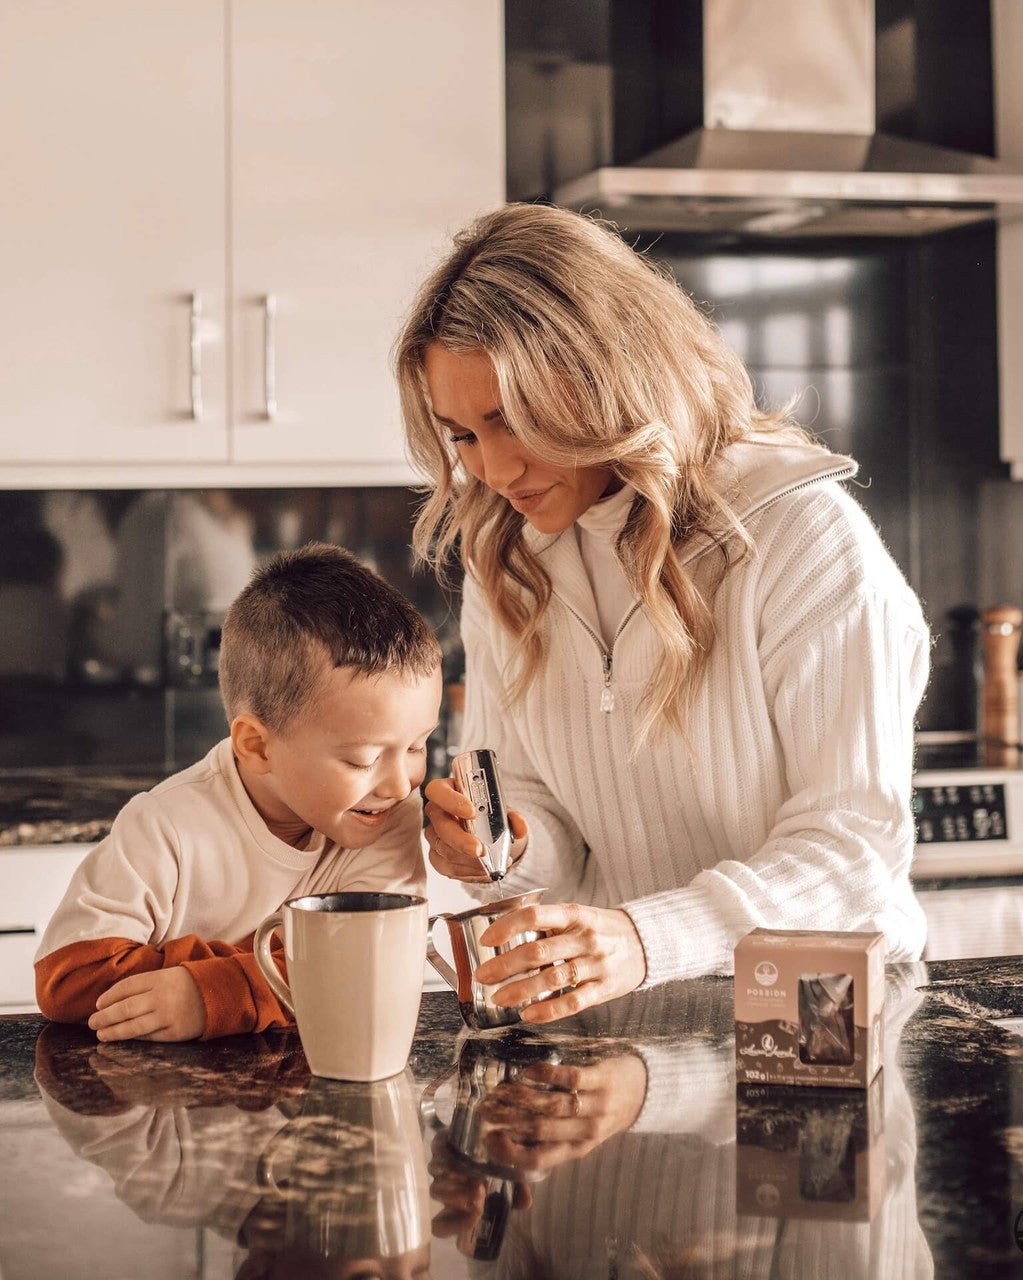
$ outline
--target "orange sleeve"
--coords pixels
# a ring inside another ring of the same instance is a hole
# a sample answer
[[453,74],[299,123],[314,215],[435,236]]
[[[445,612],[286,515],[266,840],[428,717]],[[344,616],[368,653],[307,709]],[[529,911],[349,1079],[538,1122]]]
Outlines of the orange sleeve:
[[[263,978],[252,951],[253,934],[236,944],[219,941],[206,942],[191,934],[156,947],[117,937],[70,943],[35,962],[36,999],[44,1015],[52,1021],[85,1023],[94,1011],[98,997],[115,983],[129,976],[175,966],[185,967],[197,984],[207,1014],[203,1039],[292,1025],[293,1019],[281,1006]],[[275,962],[284,974],[283,949],[279,944],[273,951]]]

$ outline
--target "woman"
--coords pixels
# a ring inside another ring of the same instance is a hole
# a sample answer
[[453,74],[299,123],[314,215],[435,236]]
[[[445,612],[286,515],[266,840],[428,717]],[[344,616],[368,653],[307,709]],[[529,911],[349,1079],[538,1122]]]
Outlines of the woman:
[[[907,878],[913,844],[910,794],[913,719],[927,678],[929,640],[919,604],[863,512],[843,489],[856,464],[811,443],[785,412],[761,413],[744,366],[684,292],[599,223],[569,212],[524,204],[488,214],[457,237],[451,255],[424,284],[398,345],[397,367],[410,452],[434,483],[417,523],[414,545],[438,567],[457,544],[466,570],[461,627],[466,656],[465,743],[497,750],[517,836],[506,894],[548,885],[553,902],[509,913],[484,939],[498,944],[530,927],[548,935],[481,965],[479,981],[502,984],[500,1001],[514,1005],[559,990],[522,1013],[527,1021],[546,1022],[644,985],[731,970],[734,943],[753,927],[882,930],[891,960],[920,957],[926,925]],[[427,787],[430,857],[438,871],[471,885],[483,883],[476,842],[457,822],[471,810],[447,779]]]

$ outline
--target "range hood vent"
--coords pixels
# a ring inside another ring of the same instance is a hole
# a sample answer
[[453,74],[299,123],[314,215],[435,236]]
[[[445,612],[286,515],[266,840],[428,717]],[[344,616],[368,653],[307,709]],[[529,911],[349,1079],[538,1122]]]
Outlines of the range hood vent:
[[599,168],[554,190],[554,202],[574,209],[595,209],[631,229],[761,236],[920,236],[980,222],[1023,218],[1023,170],[983,156],[875,132],[875,37],[873,0],[771,0],[770,4],[736,0],[704,0],[704,126],[631,164]]

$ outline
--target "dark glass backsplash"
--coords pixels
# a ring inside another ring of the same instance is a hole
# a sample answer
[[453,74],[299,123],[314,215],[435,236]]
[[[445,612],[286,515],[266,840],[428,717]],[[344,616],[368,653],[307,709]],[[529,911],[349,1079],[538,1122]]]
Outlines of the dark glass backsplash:
[[418,494],[403,488],[326,490],[304,489],[178,491],[1,491],[0,501],[0,767],[149,764],[170,770],[198,758],[227,731],[217,689],[220,626],[225,609],[256,567],[276,551],[319,539],[345,545],[413,600],[441,636],[448,682],[462,673],[456,598],[445,595],[430,572],[415,571],[409,544]]
[[797,395],[796,416],[835,450],[852,454],[861,466],[851,490],[876,524],[887,546],[920,597],[934,637],[931,681],[919,715],[920,728],[975,729],[976,699],[965,695],[972,677],[965,648],[953,644],[949,612],[963,605],[1023,604],[1023,484],[1012,482],[1000,460],[996,312],[996,232],[985,227],[920,239],[712,245],[707,239],[668,235],[638,239],[638,245],[668,265],[685,288],[704,305],[749,366],[761,401],[776,406]]
[[[1019,603],[1023,594],[1023,485],[1012,483],[999,460],[993,231],[983,229],[914,243],[880,241],[752,248],[668,235],[637,244],[666,264],[710,313],[751,368],[761,401],[775,405],[800,394],[795,413],[834,448],[857,456],[862,470],[854,490],[919,595],[936,636],[931,685],[919,719],[923,728],[966,728],[953,647],[948,638],[948,610],[962,604]],[[456,610],[428,572],[414,572],[408,545],[418,496],[410,489],[0,492],[0,767],[138,763],[174,767],[199,757],[225,730],[215,686],[221,613],[256,565],[276,550],[319,538],[347,546],[413,599],[442,636],[448,682],[462,673]],[[444,762],[441,738],[434,745],[436,768]]]

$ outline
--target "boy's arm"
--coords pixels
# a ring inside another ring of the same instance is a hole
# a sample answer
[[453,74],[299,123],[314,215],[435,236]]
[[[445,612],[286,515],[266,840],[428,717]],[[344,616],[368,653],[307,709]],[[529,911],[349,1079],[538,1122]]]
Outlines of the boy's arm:
[[[237,944],[203,940],[191,935],[166,943],[162,948],[114,937],[70,943],[36,961],[36,998],[42,1012],[53,1021],[85,1023],[94,1012],[98,998],[122,980],[173,967],[184,967],[197,986],[206,1015],[202,1039],[291,1025],[292,1019],[275,998],[261,974],[252,951],[252,935]],[[283,947],[274,947],[274,960],[284,972]]]
[[43,937],[36,959],[36,992],[41,1011],[53,1021],[86,1022],[101,995],[122,979],[183,965],[195,980],[206,1011],[205,1037],[285,1025],[290,1021],[263,980],[252,954],[251,937],[237,944],[219,941],[207,942],[191,934],[155,947],[151,939],[167,937],[180,871],[176,830],[159,804],[146,792],[132,799],[119,814],[107,838],[95,847],[81,863]]

